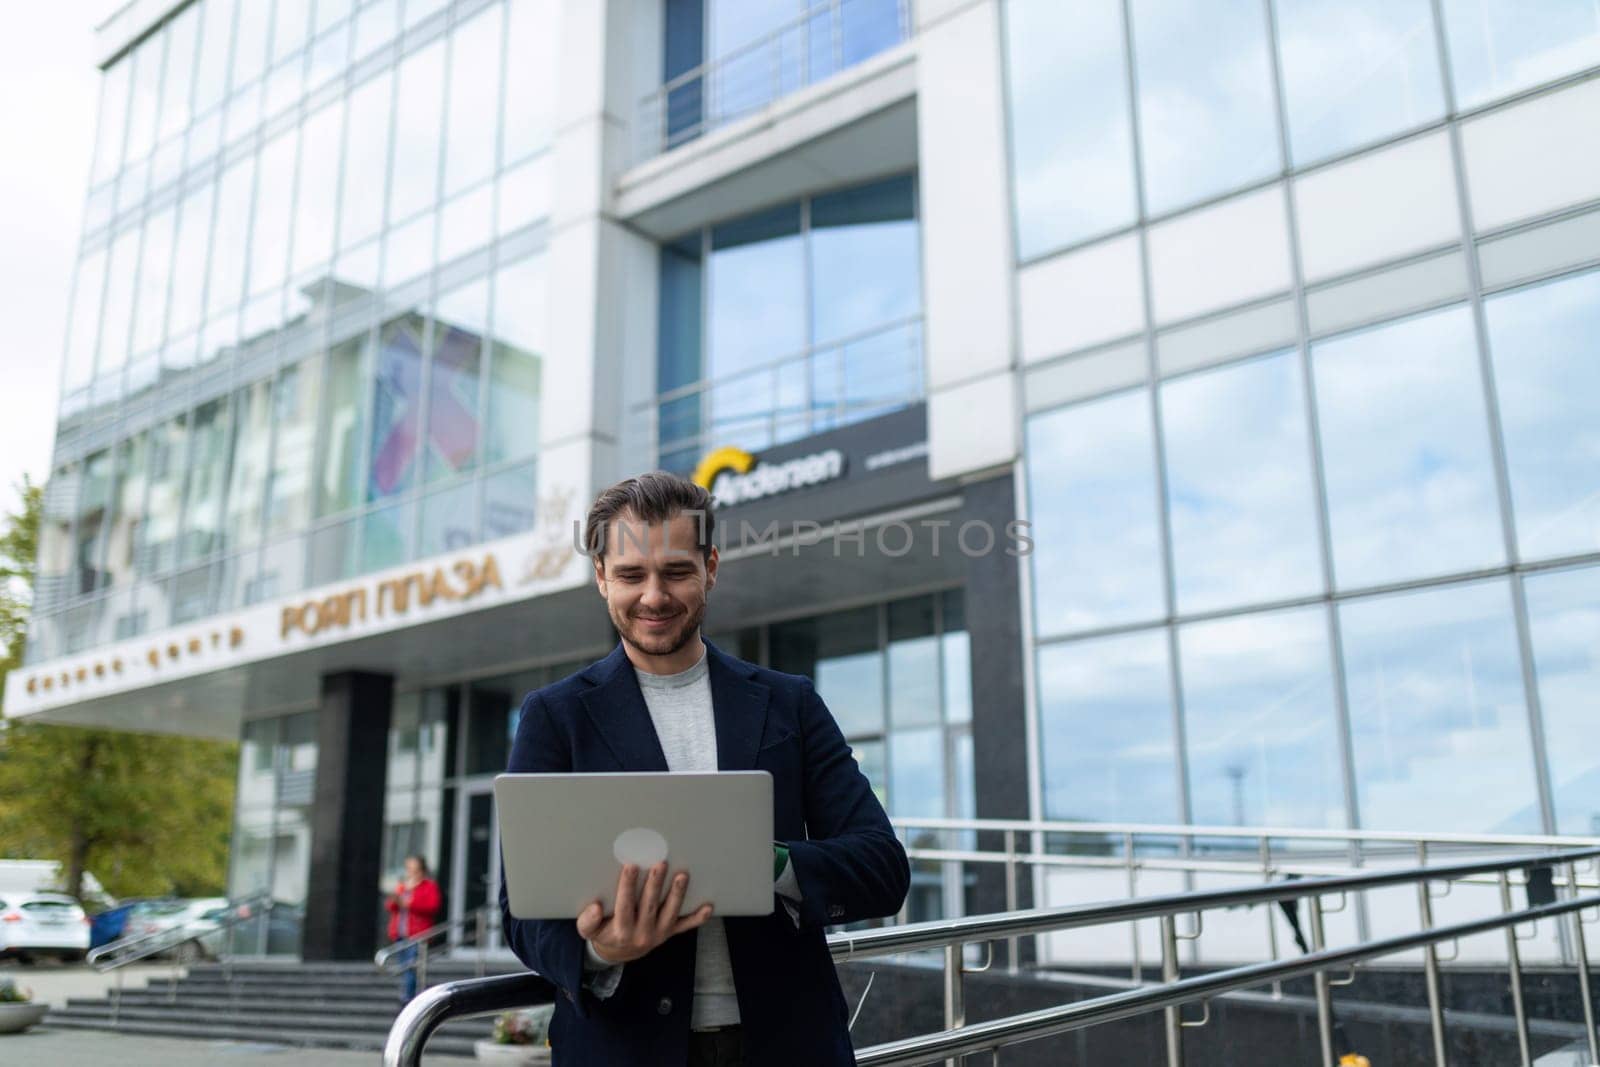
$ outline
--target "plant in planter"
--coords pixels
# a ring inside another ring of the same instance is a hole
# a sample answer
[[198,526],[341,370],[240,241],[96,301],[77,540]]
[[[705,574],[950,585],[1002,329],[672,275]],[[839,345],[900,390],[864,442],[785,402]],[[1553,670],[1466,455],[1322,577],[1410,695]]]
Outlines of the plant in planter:
[[546,1064],[550,1062],[548,1039],[549,1024],[554,1010],[554,1005],[542,1005],[537,1007],[501,1013],[496,1019],[492,1038],[475,1042],[475,1053],[480,1062],[510,1065],[529,1065]]
[[48,1010],[48,1005],[35,1003],[29,990],[18,986],[10,978],[0,978],[0,1034],[21,1032],[38,1023]]

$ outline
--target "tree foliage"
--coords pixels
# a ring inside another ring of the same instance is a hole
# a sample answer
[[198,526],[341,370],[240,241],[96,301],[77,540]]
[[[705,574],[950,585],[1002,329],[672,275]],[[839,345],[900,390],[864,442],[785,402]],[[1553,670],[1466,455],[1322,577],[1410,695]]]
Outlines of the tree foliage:
[[[112,895],[209,895],[221,892],[225,883],[237,750],[235,744],[165,735],[150,735],[4,719],[0,708],[0,856],[61,861],[66,891],[82,897],[82,873],[91,870]],[[34,577],[43,497],[41,488],[25,481],[21,487],[22,509],[5,517],[0,542],[0,687],[8,670],[21,664]]]

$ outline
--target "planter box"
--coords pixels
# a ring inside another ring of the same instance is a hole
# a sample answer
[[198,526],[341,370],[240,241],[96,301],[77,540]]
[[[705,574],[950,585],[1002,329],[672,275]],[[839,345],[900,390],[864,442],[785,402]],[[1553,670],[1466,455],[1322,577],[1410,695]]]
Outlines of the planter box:
[[545,1046],[499,1044],[491,1040],[477,1040],[474,1047],[477,1059],[482,1063],[500,1065],[504,1067],[529,1067],[529,1065],[546,1065],[551,1063],[551,1049]]
[[4,1034],[21,1032],[38,1023],[48,1011],[48,1004],[31,1002],[0,1004],[0,1034]]

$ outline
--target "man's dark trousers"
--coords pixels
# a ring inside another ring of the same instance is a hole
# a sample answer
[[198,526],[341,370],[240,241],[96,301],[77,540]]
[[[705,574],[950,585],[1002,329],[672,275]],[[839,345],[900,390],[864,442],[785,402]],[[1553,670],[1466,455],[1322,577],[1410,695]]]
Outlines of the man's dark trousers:
[[[825,939],[824,927],[897,913],[909,889],[908,859],[831,714],[807,679],[764,669],[726,655],[707,643],[719,770],[768,770],[774,785],[774,840],[786,844],[802,896],[797,921],[776,897],[770,916],[726,918],[725,927],[739,1005],[744,1062],[764,1067],[853,1065],[846,1005]],[[518,957],[558,988],[551,1038],[555,1067],[632,1067],[689,1063],[696,932],[679,935],[625,966],[617,989],[604,1000],[593,995],[584,983],[584,945],[573,920],[521,920],[510,917],[503,883],[501,904],[507,941]],[[620,647],[588,669],[527,696],[507,770],[514,772],[665,772],[668,768],[631,664]]]

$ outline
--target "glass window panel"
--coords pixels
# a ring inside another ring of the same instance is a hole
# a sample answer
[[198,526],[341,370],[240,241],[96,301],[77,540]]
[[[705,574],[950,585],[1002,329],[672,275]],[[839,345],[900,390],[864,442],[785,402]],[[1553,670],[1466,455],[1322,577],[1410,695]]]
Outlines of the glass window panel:
[[1131,8],[1139,98],[1139,118],[1147,211],[1156,214],[1232,189],[1279,171],[1281,167],[1264,9],[1253,0],[1235,0],[1198,6],[1185,0],[1132,0]]
[[1429,0],[1274,0],[1291,154],[1299,165],[1433,121],[1444,113],[1444,100]]
[[322,108],[308,119],[303,128],[294,221],[292,275],[297,277],[326,263],[332,251],[335,203],[338,189],[341,105],[337,102]]
[[390,229],[384,244],[383,280],[385,286],[391,288],[419,277],[428,271],[433,264],[436,225],[439,215],[435,212],[429,212],[405,224]]
[[414,483],[420,412],[422,355],[425,324],[421,315],[411,312],[387,321],[381,328],[373,383],[370,456],[366,481],[366,500],[380,500],[405,491]]
[[229,405],[225,397],[200,405],[194,415],[180,550],[180,563],[198,559],[219,549],[231,442]]
[[702,298],[703,291],[702,234],[698,231],[679,240],[662,246],[660,263],[661,291],[659,310],[658,391],[664,393],[698,381],[702,378]]
[[428,396],[428,430],[425,441],[425,480],[432,481],[442,476],[471,469],[477,462],[480,430],[479,397],[484,338],[488,332],[489,282],[485,279],[439,297],[434,318]]
[[329,352],[326,392],[320,410],[320,438],[322,442],[322,466],[318,496],[317,514],[324,515],[353,506],[359,498],[361,451],[365,433],[364,388],[368,380],[369,338],[364,334],[335,345]]
[[418,557],[428,557],[464,549],[478,542],[477,515],[477,486],[475,482],[468,481],[426,494],[421,501],[420,538],[417,553]]
[[148,502],[148,522],[140,533],[139,560],[136,570],[142,578],[164,572],[175,563],[184,479],[187,462],[187,416],[179,416],[152,430]]
[[1524,101],[1477,116],[1461,125],[1461,149],[1475,228],[1481,232],[1600,198],[1600,139],[1573,133],[1591,129],[1594,115],[1600,112],[1600,80],[1589,78],[1552,92],[1538,94]]
[[145,227],[134,315],[132,352],[138,356],[153,351],[163,339],[173,255],[176,207],[170,207],[150,217]]
[[[884,728],[884,658],[880,648],[877,607],[871,606],[773,625],[769,633],[771,664],[774,669],[809,676],[847,738],[881,733]],[[884,779],[880,775],[873,780],[881,783]]]
[[1188,614],[1313,593],[1322,585],[1303,381],[1297,354],[1283,354],[1192,376],[1162,385],[1162,413],[1168,477],[1167,488],[1178,610]]
[[120,60],[105,72],[101,86],[100,108],[91,171],[91,185],[104,182],[115,175],[122,161],[134,58],[130,55]]
[[308,586],[314,587],[355,576],[359,571],[361,529],[364,519],[356,517],[315,530],[310,538]]
[[1443,0],[1442,5],[1458,106],[1464,108],[1600,63],[1600,10],[1589,0],[1546,0],[1532,5],[1514,0]]
[[251,156],[236,162],[223,173],[218,189],[215,228],[210,257],[211,275],[207,291],[208,316],[214,318],[220,313],[234,308],[242,300],[247,257],[255,159]]
[[253,230],[249,282],[250,292],[258,294],[281,287],[286,274],[292,221],[292,197],[295,181],[296,131],[292,129],[273,139],[261,151],[257,192],[255,198],[255,225]]
[[1166,635],[1158,630],[1043,647],[1038,650],[1039,698],[1041,713],[1041,764],[1043,768],[1046,818],[1057,819],[1172,823],[1180,820]]
[[919,597],[888,604],[889,642],[886,655],[887,685],[889,696],[889,722],[894,730],[941,723],[939,642],[934,623],[934,597]]
[[491,463],[531,455],[538,450],[542,354],[544,350],[546,280],[542,255],[500,269],[495,276],[494,301],[495,315],[487,414],[486,461]]
[[955,724],[970,722],[972,717],[972,698],[970,676],[970,644],[964,616],[964,593],[958,589],[941,594],[942,616],[941,660],[943,675],[945,718],[947,722]]
[[502,125],[504,138],[503,161],[508,164],[516,162],[548,144],[553,123],[554,73],[559,67],[559,33],[554,32],[558,18],[553,0],[522,0],[507,6],[506,53],[517,58],[506,67]]
[[450,0],[405,0],[403,11],[404,26],[408,31],[431,16],[449,6]]
[[852,753],[863,775],[867,778],[872,789],[880,804],[887,805],[888,797],[885,746],[883,740],[859,740],[851,743]]
[[1594,694],[1600,691],[1600,569],[1590,568],[1528,576],[1525,587],[1546,749],[1555,808],[1556,833],[1600,836],[1600,733],[1594,728]]
[[116,587],[127,587],[136,577],[136,540],[145,522],[146,492],[149,480],[149,434],[141,432],[117,445],[116,475],[117,480],[112,499],[112,512],[107,524],[107,546],[105,567],[110,583]]
[[444,182],[444,192],[447,197],[487,177],[494,170],[498,119],[504,6],[497,4],[453,31]]
[[235,0],[207,0],[204,4],[194,88],[194,110],[196,115],[203,115],[223,99],[230,59]]
[[1008,89],[1012,130],[1013,193],[1016,207],[1019,257],[1025,261],[1058,247],[1132,223],[1137,211],[1122,8],[1116,0],[1066,4],[1051,0],[1010,0],[1005,9]]
[[1183,683],[1185,730],[1192,819],[1196,824],[1317,827],[1345,827],[1347,820],[1335,715],[1331,652],[1323,608],[1315,607],[1190,625],[1179,631],[1179,651]]
[[1600,551],[1600,359],[1596,359],[1596,338],[1600,338],[1600,272],[1592,272],[1488,299],[1486,310],[1520,553],[1525,559]]
[[362,554],[362,572],[370,572],[400,565],[410,558],[409,543],[415,502],[407,501],[398,504],[374,509],[361,519]]
[[134,65],[130,101],[130,110],[126,149],[126,159],[131,162],[143,159],[154,147],[166,42],[167,38],[165,32],[157,32],[137,46],[131,57]]
[[1038,633],[1046,635],[1159,617],[1164,611],[1162,565],[1156,508],[1155,465],[1148,396],[1142,389],[1032,417],[1027,425],[1029,493],[1035,546],[1032,556]]
[[946,816],[943,730],[934,727],[915,730],[897,731],[889,736],[889,796],[891,813],[898,817],[941,817]]
[[354,58],[360,58],[393,40],[398,30],[398,0],[371,0],[357,13],[355,21]]
[[709,412],[707,435],[719,443],[752,451],[763,449],[772,445],[774,394],[774,376],[770,370],[743,375],[717,384],[705,393]]
[[79,265],[75,285],[66,349],[63,389],[68,392],[89,383],[93,376],[96,345],[98,339],[106,278],[108,251],[103,247],[84,256]]
[[222,118],[220,110],[216,110],[201,118],[192,125],[186,139],[186,156],[188,165],[193,166],[203,161],[209,160],[219,148],[222,128]]
[[320,33],[340,20],[349,16],[355,4],[355,0],[318,0],[315,12],[315,31]]
[[126,361],[129,354],[131,319],[134,310],[135,288],[139,255],[140,232],[137,226],[117,236],[111,246],[97,366],[97,377],[103,377],[121,367]]
[[842,424],[871,418],[912,402],[920,396],[922,389],[921,322],[917,321],[895,326],[848,343],[838,350],[842,369],[842,393],[838,397],[838,421]]
[[443,263],[488,244],[494,236],[493,199],[493,187],[492,182],[458,197],[446,205],[441,214],[438,254],[439,262]]
[[226,510],[224,548],[235,549],[250,547],[259,542],[261,536],[271,440],[273,411],[271,379],[264,379],[237,391],[234,408],[232,452]]
[[1468,309],[1454,308],[1314,345],[1313,356],[1336,581],[1346,588],[1492,565],[1502,561],[1504,554],[1473,328]]
[[178,206],[177,234],[173,259],[168,331],[170,336],[183,336],[201,325],[215,186],[208,184],[188,193]]
[[404,118],[397,126],[391,179],[389,216],[390,220],[403,220],[436,203],[439,195],[439,172],[444,101],[445,44],[442,39],[405,58],[398,71],[399,114]]
[[818,197],[811,204],[811,276],[813,343],[833,341],[915,315],[920,310],[919,235],[913,212],[913,182],[909,176]]
[[486,478],[484,484],[483,523],[483,538],[489,541],[534,529],[537,517],[538,462],[534,461],[503,470]]
[[236,25],[231,76],[231,85],[236,91],[262,74],[266,67],[272,11],[272,0],[240,0],[236,14]]
[[77,576],[75,592],[80,595],[91,593],[107,584],[103,568],[104,545],[102,537],[112,494],[112,452],[103,450],[88,457],[84,462],[82,482],[80,487],[75,526],[75,565]]
[[340,305],[354,301],[364,301],[377,291],[381,264],[379,239],[374,238],[361,245],[339,253],[333,275],[334,282],[333,295],[335,303]]
[[[347,68],[351,36],[349,24],[343,24],[314,40],[308,59],[307,90],[313,91],[344,74]],[[316,7],[319,14],[329,5],[325,0]]]
[[266,523],[269,536],[304,529],[311,519],[311,481],[318,381],[323,366],[320,358],[314,357],[280,371],[273,393],[271,417],[276,435],[268,479]]
[[1510,596],[1504,581],[1494,581],[1350,602],[1339,607],[1361,821],[1363,828],[1509,833],[1537,833],[1541,822],[1534,781],[1531,745]]
[[344,157],[344,175],[340,214],[339,243],[341,249],[351,247],[376,233],[382,222],[384,199],[383,194],[388,156],[392,75],[385,73],[359,86],[350,96]]
[[312,0],[276,0],[272,42],[272,62],[277,63],[300,49],[305,44],[309,30]]
[[510,170],[500,176],[496,231],[500,237],[549,216],[551,197],[551,161],[549,155],[542,155]]
[[166,68],[158,128],[158,138],[166,139],[182,131],[189,123],[200,16],[200,5],[195,3],[173,18],[170,24]]
[[798,205],[786,205],[713,228],[708,280],[708,378],[724,378],[762,362],[801,351],[806,343],[806,309],[801,298],[805,283],[804,253],[799,234],[800,213]]

